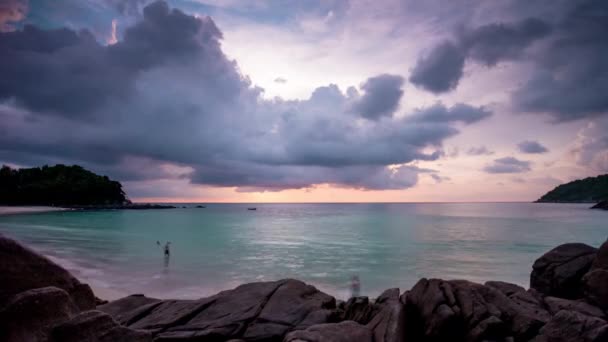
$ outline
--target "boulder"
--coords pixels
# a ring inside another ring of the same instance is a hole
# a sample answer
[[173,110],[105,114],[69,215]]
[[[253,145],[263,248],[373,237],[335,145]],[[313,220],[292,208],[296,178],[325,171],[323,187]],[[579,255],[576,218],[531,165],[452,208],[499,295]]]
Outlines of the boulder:
[[373,342],[372,332],[369,328],[352,321],[345,321],[338,323],[331,323],[315,325],[303,330],[294,331],[286,335],[284,342],[351,342],[355,341],[360,342]]
[[554,297],[544,297],[544,300],[549,312],[553,315],[557,314],[561,310],[573,311],[578,312],[585,315],[595,317],[606,320],[606,315],[601,309],[586,302],[582,300],[571,300]]
[[399,297],[401,291],[397,288],[384,291],[375,301],[376,313],[366,326],[371,329],[375,342],[396,342],[403,341],[405,332],[405,308]]
[[571,342],[575,341],[586,342],[603,342],[608,341],[608,326],[607,322],[599,318],[585,315],[579,312],[563,310],[555,314],[552,318],[540,331],[539,335],[534,338],[531,342]]
[[159,340],[183,340],[193,337],[216,337],[222,339],[240,338],[248,325],[258,316],[270,297],[285,281],[265,282],[244,284],[234,289],[221,292],[214,296],[204,300],[207,304],[199,310],[187,321],[177,326],[172,327],[158,336]]
[[114,318],[114,319],[122,324],[128,324],[130,319],[132,318],[129,314],[135,312],[135,310],[150,304],[160,303],[162,300],[147,297],[141,294],[134,294],[102,305],[98,305],[97,310],[107,313]]
[[581,298],[583,294],[581,280],[590,268],[595,256],[597,249],[582,243],[569,243],[558,246],[546,253],[534,262],[530,280],[530,287],[546,295],[570,299],[576,299]]
[[0,287],[0,306],[16,294],[32,289],[51,286],[59,288],[67,292],[80,310],[86,310],[95,308],[95,298],[91,288],[87,285],[81,283],[66,270],[47,258],[23,246],[17,242],[9,238],[0,235],[0,274],[2,274],[2,284]]
[[43,341],[47,341],[50,330],[54,325],[67,320],[78,312],[78,309],[69,296],[64,290],[54,287],[47,287],[43,288],[35,289],[25,291],[14,296],[0,312],[0,341],[11,342],[17,342],[28,341],[32,342]]
[[242,339],[249,341],[280,341],[290,331],[297,329],[306,329],[312,326],[338,320],[334,298],[300,281],[288,279],[272,282],[264,282],[244,284],[234,289],[221,292],[211,297],[198,300],[170,300],[160,301],[140,296],[132,296],[101,306],[99,309],[109,313],[130,328],[150,331],[155,337],[155,341],[217,340]]
[[246,340],[268,340],[284,336],[288,332],[305,320],[310,315],[315,315],[316,311],[331,309],[336,309],[336,302],[334,298],[318,290],[314,287],[306,284],[300,281],[289,279],[283,284],[272,294],[260,313],[244,332],[243,337]]
[[375,305],[369,301],[368,297],[360,296],[362,297],[351,297],[344,305],[343,311],[341,316],[341,320],[351,320],[364,325],[370,322],[375,314],[377,309]]
[[601,245],[596,254],[596,256],[592,264],[592,270],[597,269],[603,269],[608,270],[608,240]]
[[152,342],[152,335],[148,332],[130,329],[120,325],[109,315],[103,312],[95,310],[82,312],[70,320],[56,326],[52,331],[52,342],[79,342],[83,341],[92,342]]
[[608,270],[604,269],[594,269],[586,274],[582,279],[585,297],[588,301],[598,306],[603,310],[608,311]]
[[446,281],[438,279],[421,279],[407,294],[405,299],[406,305],[405,332],[406,339],[417,341],[477,341],[490,340],[495,341],[526,340],[534,336],[550,317],[543,307],[541,302],[532,294],[525,291],[517,291],[508,296],[496,288],[461,280]]

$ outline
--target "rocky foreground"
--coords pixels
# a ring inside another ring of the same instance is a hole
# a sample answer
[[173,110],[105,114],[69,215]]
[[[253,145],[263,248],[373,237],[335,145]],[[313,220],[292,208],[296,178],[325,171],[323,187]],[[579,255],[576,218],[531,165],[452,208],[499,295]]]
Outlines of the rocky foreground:
[[0,236],[0,341],[105,341],[109,342],[136,341],[306,341],[310,342],[333,341],[393,342],[400,341],[532,341],[537,342],[578,341],[593,342],[608,341],[608,241],[598,249],[577,243],[558,246],[541,257],[534,263],[529,290],[513,284],[495,281],[479,284],[461,280],[421,279],[411,290],[403,292],[396,288],[387,290],[373,302],[364,297],[352,298],[346,302],[341,302],[309,285],[293,279],[245,284],[209,297],[196,300],[161,300],[140,295],[133,295],[108,303],[96,299],[89,286],[81,283],[61,267],[10,239]]

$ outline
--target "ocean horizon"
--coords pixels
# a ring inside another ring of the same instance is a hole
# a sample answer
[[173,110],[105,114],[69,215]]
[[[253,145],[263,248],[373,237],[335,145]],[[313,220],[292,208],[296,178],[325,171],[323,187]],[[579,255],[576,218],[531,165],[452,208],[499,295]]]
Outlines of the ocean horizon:
[[[350,277],[357,275],[361,281],[361,294],[374,297],[391,287],[410,288],[421,278],[465,279],[482,283],[489,280],[507,281],[527,287],[533,261],[552,248],[565,242],[582,242],[596,247],[606,240],[605,212],[588,210],[588,204],[567,204],[512,202],[440,203],[208,203],[171,203],[179,208],[166,210],[68,211],[0,216],[0,233],[23,242],[53,259],[95,288],[121,295],[139,293],[162,298],[201,298],[247,282],[295,278],[303,280],[341,299],[349,298]],[[163,247],[169,240],[171,255],[167,262],[163,256]],[[253,204],[257,210],[247,210]]]

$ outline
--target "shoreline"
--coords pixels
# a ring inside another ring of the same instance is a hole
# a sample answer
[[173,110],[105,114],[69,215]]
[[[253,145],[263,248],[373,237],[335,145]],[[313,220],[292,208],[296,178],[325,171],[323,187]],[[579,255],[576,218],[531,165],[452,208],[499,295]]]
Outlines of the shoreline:
[[482,284],[465,280],[421,279],[410,289],[388,288],[376,300],[361,295],[342,301],[309,284],[293,278],[247,283],[196,300],[162,299],[139,294],[131,295],[109,302],[99,298],[103,290],[91,288],[61,266],[14,240],[0,236],[0,271],[8,280],[0,286],[0,301],[5,319],[0,321],[0,339],[12,342],[31,340],[43,335],[44,340],[81,341],[87,336],[87,341],[101,341],[112,335],[112,340],[145,342],[160,341],[234,341],[335,342],[478,341],[575,341],[602,342],[608,340],[608,295],[604,287],[608,274],[608,240],[599,249],[582,243],[566,243],[547,251],[533,263],[529,289],[502,281],[488,281]]
[[68,211],[72,209],[60,207],[42,206],[0,206],[0,216],[9,215],[27,214],[40,213],[52,212],[63,211]]

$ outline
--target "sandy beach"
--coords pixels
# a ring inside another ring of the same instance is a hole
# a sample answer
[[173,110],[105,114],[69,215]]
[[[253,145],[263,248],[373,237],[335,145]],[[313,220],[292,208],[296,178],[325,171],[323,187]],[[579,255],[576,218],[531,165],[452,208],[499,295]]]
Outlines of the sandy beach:
[[49,212],[54,211],[70,210],[65,208],[45,206],[0,206],[0,215],[24,214],[31,213]]

